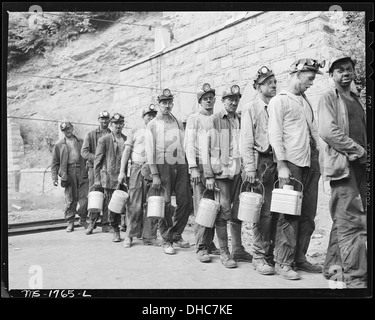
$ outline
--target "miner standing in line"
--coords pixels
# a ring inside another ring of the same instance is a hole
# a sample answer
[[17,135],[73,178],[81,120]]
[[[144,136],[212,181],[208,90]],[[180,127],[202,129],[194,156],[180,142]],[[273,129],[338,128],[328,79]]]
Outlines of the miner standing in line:
[[[182,248],[187,248],[191,246],[187,241],[183,240],[182,235],[191,213],[191,193],[188,172],[188,168],[185,157],[184,144],[184,131],[183,124],[173,116],[171,112],[173,107],[173,96],[169,89],[164,89],[161,95],[157,97],[159,110],[157,116],[148,123],[146,130],[146,153],[147,159],[153,179],[152,183],[152,187],[156,189],[165,188],[166,197],[165,216],[161,221],[160,226],[160,230],[163,240],[163,249],[166,254],[176,254],[173,243],[177,243]],[[171,196],[175,191],[177,207],[175,210],[171,203]]]
[[367,252],[366,173],[367,151],[366,114],[363,106],[355,93],[350,88],[351,84],[355,77],[355,59],[344,55],[331,59],[328,72],[334,81],[334,88],[329,90],[320,97],[318,106],[319,124],[319,134],[325,143],[323,151],[322,175],[324,179],[330,181],[331,190],[330,211],[333,222],[330,237],[323,273],[328,278],[334,275],[336,266],[343,269],[343,279],[336,280],[343,280],[347,288],[367,288]]
[[301,182],[303,186],[303,195],[301,212],[300,216],[289,214],[280,214],[277,224],[275,248],[274,253],[275,269],[276,273],[289,280],[295,280],[300,279],[299,274],[292,269],[293,265],[298,270],[315,273],[322,273],[321,265],[314,265],[307,261],[306,256],[312,234],[315,228],[314,220],[316,215],[318,194],[318,185],[320,174],[318,145],[319,141],[316,121],[312,107],[305,94],[306,90],[313,85],[316,74],[323,74],[318,68],[325,66],[314,59],[299,59],[291,65],[290,76],[286,89],[282,91],[269,101],[269,140],[274,150],[280,186],[291,183],[293,178]]
[[[222,99],[224,106],[223,110],[210,116],[207,122],[207,141],[205,153],[203,155],[203,161],[204,175],[206,179],[206,186],[209,190],[213,190],[217,186],[220,191],[219,200],[221,207],[215,221],[215,227],[220,249],[220,259],[223,265],[227,268],[233,268],[237,267],[236,261],[252,262],[252,256],[246,251],[242,245],[241,233],[242,223],[238,218],[239,197],[241,182],[241,162],[239,145],[240,127],[240,119],[236,112],[241,95],[239,86],[233,85],[230,89],[223,92]],[[227,226],[229,222],[231,236],[232,254],[229,253]]]
[[97,188],[104,187],[104,192],[103,213],[108,215],[110,224],[114,231],[113,238],[113,242],[121,242],[119,225],[121,224],[121,214],[113,212],[108,209],[108,205],[111,199],[113,193],[118,186],[118,176],[120,172],[121,158],[125,146],[126,136],[122,132],[124,125],[124,116],[115,112],[111,118],[111,133],[103,136],[99,138],[94,161],[94,167],[95,181],[94,186]]
[[144,245],[158,245],[157,236],[158,218],[147,217],[146,210],[147,193],[149,189],[149,185],[141,173],[142,167],[146,163],[145,142],[146,125],[156,116],[157,112],[156,107],[152,104],[142,110],[143,125],[133,128],[130,136],[125,143],[125,149],[122,155],[120,173],[117,181],[121,183],[125,181],[129,158],[131,160],[130,177],[128,187],[129,198],[127,206],[127,212],[126,216],[127,224],[127,234],[124,241],[123,247],[130,248],[134,237],[143,238]]
[[[64,212],[65,219],[68,223],[66,231],[71,233],[74,229],[74,219],[77,212],[80,218],[80,225],[87,229],[87,208],[88,176],[85,164],[85,160],[81,157],[80,152],[83,142],[84,141],[73,134],[73,125],[69,122],[62,122],[60,125],[60,129],[63,133],[65,137],[56,143],[54,147],[51,170],[53,183],[56,187],[58,184],[58,176],[60,176],[61,181],[61,185],[64,189],[66,204]],[[79,205],[78,211],[77,209],[77,205]]]
[[253,258],[252,263],[255,270],[259,273],[265,275],[270,275],[274,274],[273,250],[275,240],[276,224],[278,216],[277,213],[270,212],[270,208],[272,192],[277,175],[276,168],[276,164],[273,158],[273,153],[268,136],[268,121],[269,117],[268,110],[269,100],[276,95],[276,85],[277,81],[273,72],[264,65],[258,71],[255,77],[253,88],[258,91],[258,96],[250,106],[246,106],[241,115],[241,154],[243,162],[243,180],[256,187],[258,178],[262,182],[264,189],[264,202],[261,209],[259,221],[253,224]]
[[[110,118],[110,114],[104,109],[98,116],[99,127],[95,129],[88,132],[84,140],[81,152],[82,157],[86,160],[86,168],[88,169],[89,183],[89,189],[90,191],[95,181],[94,174],[94,163],[95,155],[98,139],[103,136],[112,132],[109,128]],[[96,223],[100,213],[98,211],[97,213],[91,212],[89,225],[86,231],[86,234],[91,234],[96,227]],[[103,214],[101,222],[102,232],[109,232],[110,229],[107,212],[105,212],[105,215]]]
[[[195,216],[197,214],[199,203],[206,189],[203,169],[202,154],[205,148],[204,147],[207,141],[205,125],[210,115],[212,115],[215,102],[215,90],[207,83],[205,83],[197,95],[198,102],[200,106],[200,110],[196,113],[190,115],[187,121],[185,135],[185,147],[187,159],[191,176],[191,180],[193,187],[193,203]],[[194,232],[195,236],[198,260],[202,262],[207,262],[211,261],[210,253],[216,254],[218,251],[213,241],[215,228],[208,228],[202,225],[196,224]],[[211,194],[211,198],[213,198],[213,194]]]

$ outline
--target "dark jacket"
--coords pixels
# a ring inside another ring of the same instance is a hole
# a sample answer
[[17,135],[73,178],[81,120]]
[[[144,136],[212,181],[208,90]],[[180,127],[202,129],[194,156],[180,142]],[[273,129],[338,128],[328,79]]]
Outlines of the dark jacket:
[[97,142],[102,136],[106,134],[111,133],[110,129],[106,129],[108,130],[108,132],[103,134],[103,133],[100,129],[100,127],[97,128],[88,132],[84,140],[81,152],[82,157],[86,160],[86,164],[88,168],[93,168],[94,166],[94,162],[97,144]]
[[[323,94],[320,99],[318,105],[319,127],[319,134],[324,142],[323,148],[324,152],[321,152],[320,163],[323,178],[326,180],[340,180],[349,176],[349,162],[361,157],[365,154],[365,149],[349,137],[349,123],[348,112],[345,103],[336,89],[331,89]],[[352,91],[350,95],[354,98],[362,105],[356,94]]]
[[[103,188],[116,189],[118,182],[118,176],[120,172],[122,152],[117,144],[116,140],[113,133],[102,136],[98,141],[97,145],[94,163],[94,168],[95,182],[100,181]],[[121,134],[122,138],[126,141],[127,137],[123,134]]]
[[[59,175],[62,181],[68,181],[67,169],[68,159],[68,147],[66,143],[66,137],[57,142],[54,147],[53,152],[52,164],[51,168],[52,178],[53,181],[57,181]],[[88,174],[85,166],[85,162],[84,158],[80,155],[81,180],[88,178]],[[73,135],[78,141],[78,147],[80,151],[83,144],[83,140]]]

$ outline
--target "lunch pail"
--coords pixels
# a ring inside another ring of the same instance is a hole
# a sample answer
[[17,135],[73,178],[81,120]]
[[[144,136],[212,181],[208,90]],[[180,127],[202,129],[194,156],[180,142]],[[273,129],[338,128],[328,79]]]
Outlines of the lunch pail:
[[264,187],[262,183],[258,180],[258,184],[262,187],[263,194],[260,194],[253,191],[257,188],[251,188],[252,192],[246,191],[242,192],[243,185],[246,181],[243,182],[241,186],[241,192],[239,198],[239,202],[238,219],[246,222],[255,223],[259,221],[260,216],[261,208],[264,202]]
[[[88,197],[88,205],[87,210],[90,212],[101,212],[103,208],[104,195],[103,192],[99,191],[91,191],[89,192]],[[92,187],[94,187],[94,184],[90,189],[90,191]]]
[[216,217],[220,209],[220,204],[218,201],[206,198],[204,198],[205,193],[207,189],[203,192],[199,205],[195,220],[195,222],[201,225],[206,227],[211,228],[213,227],[216,219]]
[[166,192],[164,187],[161,185],[163,189],[164,196],[159,195],[149,196],[149,192],[155,187],[151,187],[148,192],[147,197],[148,195],[147,202],[147,217],[151,217],[164,218],[165,210],[165,196]]
[[270,211],[275,212],[292,215],[296,215],[297,216],[301,215],[301,210],[303,195],[303,186],[301,182],[294,178],[290,179],[297,181],[301,186],[301,191],[296,191],[292,185],[285,184],[282,188],[275,188],[276,183],[280,180],[275,181],[273,190],[272,195]]
[[[120,183],[113,193],[110,201],[108,206],[108,210],[119,214],[124,213],[124,208],[127,203],[129,197],[128,193],[124,191],[119,189],[120,185]],[[127,187],[125,184],[123,185]]]

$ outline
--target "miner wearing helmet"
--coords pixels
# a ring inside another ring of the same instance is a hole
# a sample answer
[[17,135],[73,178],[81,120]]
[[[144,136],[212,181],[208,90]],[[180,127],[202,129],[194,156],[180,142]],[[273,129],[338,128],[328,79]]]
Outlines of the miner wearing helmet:
[[323,275],[329,279],[336,271],[337,267],[342,269],[344,284],[349,288],[367,288],[367,261],[366,186],[367,139],[366,124],[366,114],[363,106],[356,93],[351,90],[351,85],[354,81],[356,60],[348,54],[342,54],[331,59],[328,68],[328,72],[334,83],[334,87],[323,94],[318,102],[319,128],[319,135],[326,144],[321,159],[323,160],[322,173],[324,180],[330,181],[331,192],[330,211],[333,221],[327,253],[323,268]]
[[[236,112],[241,96],[240,87],[237,85],[233,85],[228,89],[223,91],[221,99],[224,105],[224,109],[219,112],[213,114],[208,118],[206,127],[207,131],[207,140],[203,157],[203,166],[207,189],[214,191],[218,187],[219,196],[220,210],[216,217],[215,224],[215,228],[220,248],[220,259],[225,268],[233,268],[237,267],[237,261],[251,262],[252,256],[246,251],[242,245],[241,232],[242,223],[238,218],[239,195],[241,183],[241,163],[239,145],[240,118]],[[229,223],[231,237],[232,253],[229,252],[227,227]]]
[[243,178],[248,185],[257,188],[264,189],[264,202],[261,209],[259,221],[253,224],[253,258],[252,263],[255,270],[259,273],[265,275],[270,275],[274,274],[273,260],[273,246],[275,239],[275,227],[277,219],[277,213],[270,212],[270,205],[272,192],[276,178],[276,164],[273,158],[273,153],[268,136],[268,106],[270,101],[276,94],[276,79],[272,70],[263,65],[257,72],[254,78],[253,88],[259,93],[251,105],[246,105],[241,115],[241,154],[243,162],[244,171]]
[[63,187],[66,201],[66,207],[64,211],[65,220],[67,221],[68,225],[66,229],[67,232],[72,232],[74,229],[74,223],[75,215],[78,214],[80,218],[80,223],[85,229],[87,226],[87,203],[88,181],[88,176],[84,159],[80,154],[81,149],[84,141],[73,134],[73,126],[71,122],[67,121],[60,122],[60,130],[64,133],[64,138],[57,142],[54,147],[53,152],[51,171],[52,175],[53,183],[56,187],[58,184],[58,176],[61,180],[61,186]]
[[[164,89],[161,94],[157,97],[158,105],[158,113],[156,117],[147,124],[146,133],[146,152],[147,160],[152,176],[152,182],[153,192],[159,191],[165,193],[166,202],[164,219],[161,220],[160,226],[160,230],[163,240],[163,251],[167,254],[176,254],[173,244],[174,242],[181,248],[189,248],[190,244],[182,238],[182,234],[188,221],[191,211],[191,193],[188,174],[188,167],[185,159],[184,142],[184,128],[182,122],[176,119],[172,113],[174,97],[169,89]],[[172,206],[171,201],[172,192],[175,192],[176,196],[177,207]]]
[[300,184],[304,185],[300,216],[281,212],[277,221],[275,247],[274,252],[275,272],[284,278],[290,280],[300,279],[299,274],[293,269],[314,273],[321,273],[322,269],[320,265],[311,264],[306,258],[311,236],[315,229],[314,221],[317,209],[318,185],[320,175],[317,124],[311,104],[304,92],[313,85],[316,74],[323,74],[319,69],[324,67],[326,62],[308,58],[296,60],[290,67],[287,87],[269,101],[269,126],[268,131],[270,143],[273,149],[275,159],[277,163],[277,171],[280,189],[285,184],[291,184],[293,188],[302,192]]
[[[85,137],[81,152],[82,157],[86,160],[86,166],[88,170],[89,180],[89,191],[94,184],[94,168],[93,170],[96,149],[99,138],[111,132],[109,128],[110,119],[110,115],[108,111],[104,110],[98,114],[98,118],[99,126],[95,129],[88,132]],[[100,212],[90,212],[90,222],[88,227],[85,234],[91,234],[96,227],[96,223],[99,217]],[[102,232],[109,232],[110,229],[107,212],[103,213],[101,221],[101,226]]]
[[[205,179],[203,171],[203,159],[202,155],[204,151],[204,146],[206,142],[206,132],[205,125],[209,117],[213,112],[215,101],[215,89],[211,88],[210,84],[205,83],[197,94],[197,100],[200,107],[198,112],[191,114],[187,120],[185,135],[185,148],[190,174],[193,191],[193,203],[195,216],[197,213],[200,201],[206,188],[205,185]],[[207,262],[211,261],[209,254],[217,254],[218,252],[213,241],[214,235],[214,228],[208,228],[199,224],[196,224],[194,234],[195,232],[195,237],[198,261]],[[211,198],[215,197],[211,191],[206,191],[207,195],[210,193]]]
[[126,136],[122,132],[124,125],[124,117],[122,114],[115,112],[110,119],[111,123],[111,133],[103,136],[99,138],[96,150],[94,162],[94,175],[95,179],[94,186],[96,188],[104,188],[103,216],[108,215],[110,225],[113,229],[113,242],[121,242],[120,233],[121,215],[125,214],[125,212],[118,213],[109,210],[108,206],[114,192],[118,188],[124,188],[124,186],[118,184],[118,176],[120,172],[121,156],[125,147]]
[[118,182],[123,183],[126,178],[126,174],[129,160],[131,161],[129,183],[129,198],[127,206],[127,212],[126,216],[127,226],[126,236],[123,245],[126,248],[130,248],[135,237],[142,238],[144,245],[159,245],[157,239],[157,233],[158,219],[151,217],[147,218],[146,210],[147,197],[147,193],[150,187],[146,179],[142,175],[142,169],[146,163],[145,144],[145,133],[147,124],[156,116],[157,112],[156,108],[153,103],[142,109],[141,115],[143,122],[142,126],[137,126],[132,129],[131,134],[126,141],[125,145],[125,149],[122,155],[120,173],[118,177]]

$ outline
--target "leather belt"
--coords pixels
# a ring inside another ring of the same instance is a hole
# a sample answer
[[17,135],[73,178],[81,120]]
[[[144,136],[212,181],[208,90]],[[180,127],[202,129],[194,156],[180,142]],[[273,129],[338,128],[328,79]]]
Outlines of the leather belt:
[[80,163],[75,163],[69,164],[68,162],[68,166],[75,167],[80,167]]

